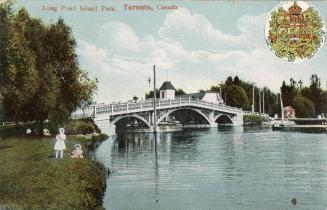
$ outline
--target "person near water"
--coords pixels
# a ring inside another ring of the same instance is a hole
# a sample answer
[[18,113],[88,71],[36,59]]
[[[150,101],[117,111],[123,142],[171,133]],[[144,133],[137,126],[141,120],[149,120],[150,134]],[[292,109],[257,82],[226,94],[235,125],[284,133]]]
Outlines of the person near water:
[[66,147],[65,143],[66,137],[64,128],[59,128],[58,131],[59,129],[59,134],[56,135],[56,142],[54,148],[54,149],[56,152],[56,158],[58,158],[60,152],[60,158],[63,158],[63,153],[65,149],[66,151]]
[[79,158],[83,158],[83,152],[80,144],[76,144],[75,147],[75,148],[71,153],[71,158],[77,159]]

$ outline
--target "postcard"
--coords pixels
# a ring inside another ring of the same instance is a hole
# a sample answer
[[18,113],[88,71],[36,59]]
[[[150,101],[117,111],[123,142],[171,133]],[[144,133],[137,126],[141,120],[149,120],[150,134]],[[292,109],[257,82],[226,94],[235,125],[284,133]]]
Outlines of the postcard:
[[327,209],[327,146],[326,142],[327,124],[327,56],[326,35],[327,1],[225,0],[210,1],[186,0],[155,1],[67,0],[0,0],[0,209],[110,209],[114,210],[165,209],[224,209],[260,210],[265,209]]

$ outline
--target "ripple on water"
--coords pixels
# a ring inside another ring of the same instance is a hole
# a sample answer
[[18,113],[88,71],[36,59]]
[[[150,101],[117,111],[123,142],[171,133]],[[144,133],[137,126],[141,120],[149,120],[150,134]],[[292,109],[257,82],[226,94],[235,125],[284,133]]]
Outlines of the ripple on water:
[[[273,132],[269,130],[250,129],[240,128],[209,129],[202,131],[193,131],[158,134],[156,141],[152,134],[135,134],[123,135],[111,138],[101,144],[96,153],[99,160],[114,172],[108,180],[104,204],[107,209],[243,209],[247,210],[260,209],[327,209],[327,149],[326,134],[317,134]],[[293,207],[290,201],[293,197],[297,197],[297,205]]]

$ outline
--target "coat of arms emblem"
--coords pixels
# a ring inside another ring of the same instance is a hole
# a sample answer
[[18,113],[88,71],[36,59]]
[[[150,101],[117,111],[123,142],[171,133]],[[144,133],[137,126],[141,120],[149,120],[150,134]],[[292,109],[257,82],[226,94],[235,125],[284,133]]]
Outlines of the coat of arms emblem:
[[313,57],[324,43],[326,30],[324,22],[322,17],[314,7],[305,2],[300,1],[298,2],[284,2],[278,5],[271,13],[268,19],[265,29],[265,33],[267,44],[276,56],[286,61],[293,62],[299,62]]

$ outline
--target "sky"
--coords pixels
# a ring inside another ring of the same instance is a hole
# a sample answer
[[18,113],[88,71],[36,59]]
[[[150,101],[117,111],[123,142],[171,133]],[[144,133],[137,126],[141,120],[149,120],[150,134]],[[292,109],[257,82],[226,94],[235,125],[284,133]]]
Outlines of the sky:
[[[185,0],[175,1],[135,1],[83,0],[17,0],[15,4],[16,10],[24,6],[32,16],[37,17],[48,23],[53,23],[61,16],[72,29],[73,34],[77,42],[77,52],[79,60],[80,68],[89,72],[90,77],[95,77],[99,80],[97,93],[94,99],[98,102],[108,103],[129,100],[136,96],[144,99],[144,94],[154,87],[148,83],[148,78],[152,76],[152,67],[156,64],[158,89],[164,81],[169,80],[177,88],[182,88],[188,93],[196,92],[202,89],[206,89],[225,80],[228,75],[234,76],[238,75],[242,80],[253,82],[259,87],[267,87],[277,92],[283,80],[289,81],[291,77],[297,81],[301,79],[307,85],[311,74],[317,74],[322,80],[323,87],[325,88],[327,76],[327,45],[323,45],[317,54],[311,59],[298,63],[291,63],[280,60],[271,52],[266,44],[264,31],[269,12],[280,2],[263,0],[249,1],[189,1]],[[306,1],[318,9],[326,23],[327,11],[327,1]],[[132,5],[148,5],[152,7],[153,11],[132,11],[123,9],[125,4]],[[79,6],[98,7],[98,12],[79,12]],[[172,5],[178,6],[178,10],[160,10],[156,7]],[[106,12],[100,11],[102,7],[114,7],[116,11]],[[66,8],[76,6],[76,11],[61,11],[62,5]],[[57,7],[57,12],[42,9]]]

